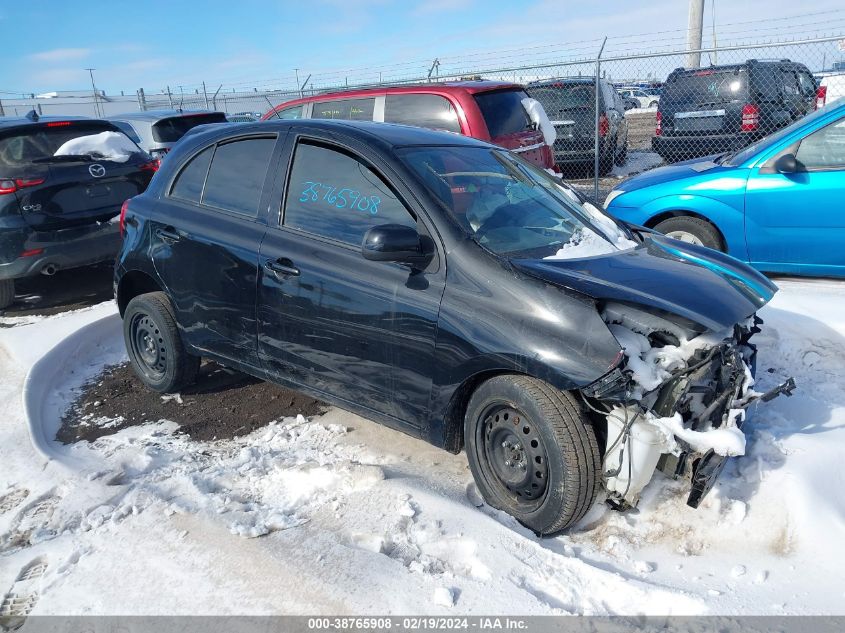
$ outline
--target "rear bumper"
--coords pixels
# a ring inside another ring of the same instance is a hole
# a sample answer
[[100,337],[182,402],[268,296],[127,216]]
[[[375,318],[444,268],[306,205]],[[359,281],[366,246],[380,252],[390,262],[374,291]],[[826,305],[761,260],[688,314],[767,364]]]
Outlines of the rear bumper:
[[734,134],[730,135],[692,136],[652,136],[652,149],[663,158],[682,157],[691,158],[732,151],[740,148],[754,140],[754,138]]
[[[31,229],[17,229],[26,234],[15,236],[19,239],[2,240],[6,244],[23,244],[17,253],[3,253],[0,265],[0,279],[14,279],[38,275],[50,266],[57,270],[80,267],[114,259],[120,247],[121,240],[118,225],[115,221],[101,224],[52,231],[38,232]],[[20,253],[26,251],[37,252],[31,256],[20,257]]]
[[[564,150],[555,148],[554,153],[554,160],[556,164],[576,164],[593,163],[595,154],[593,143],[591,141],[588,147],[580,147]],[[601,157],[607,153],[607,144],[602,140],[599,150]]]

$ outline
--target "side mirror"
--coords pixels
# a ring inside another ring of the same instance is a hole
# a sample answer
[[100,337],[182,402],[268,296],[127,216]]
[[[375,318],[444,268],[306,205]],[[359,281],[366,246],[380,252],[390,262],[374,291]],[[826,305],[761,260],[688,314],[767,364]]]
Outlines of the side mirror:
[[801,164],[797,159],[793,153],[786,153],[777,158],[773,166],[775,171],[782,174],[789,174],[801,171]]
[[372,261],[387,261],[405,263],[416,263],[424,261],[426,257],[423,251],[420,237],[415,228],[396,224],[384,224],[369,229],[365,235],[362,244],[362,256],[366,259]]

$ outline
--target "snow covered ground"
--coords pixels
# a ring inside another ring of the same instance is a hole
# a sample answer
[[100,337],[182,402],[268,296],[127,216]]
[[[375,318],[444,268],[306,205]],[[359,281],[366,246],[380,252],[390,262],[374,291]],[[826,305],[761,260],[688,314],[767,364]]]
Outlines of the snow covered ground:
[[[841,466],[845,435],[845,282],[778,280],[782,290],[761,313],[767,324],[759,336],[758,389],[764,390],[793,374],[800,388],[792,398],[780,398],[751,413],[747,456],[733,461],[699,510],[685,507],[685,485],[659,476],[645,489],[639,511],[619,515],[598,504],[571,534],[540,540],[507,516],[481,504],[463,455],[454,456],[336,408],[315,419],[289,418],[232,441],[198,442],[174,432],[175,424],[162,420],[68,447],[53,441],[60,417],[78,386],[124,356],[119,320],[111,303],[44,319],[6,320],[0,332],[0,531],[0,609],[45,614],[395,613],[502,614],[780,614],[845,613],[842,567],[845,562],[845,480]],[[114,421],[92,417],[89,423],[107,425]]]

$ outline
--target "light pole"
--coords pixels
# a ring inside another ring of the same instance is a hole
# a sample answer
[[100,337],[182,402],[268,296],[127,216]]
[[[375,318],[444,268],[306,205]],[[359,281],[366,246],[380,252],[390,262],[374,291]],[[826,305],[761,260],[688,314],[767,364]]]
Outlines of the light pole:
[[84,70],[88,70],[91,79],[94,101],[95,112],[98,117],[104,116],[103,115],[100,110],[99,103],[98,95],[94,79],[93,72],[96,68],[87,68]]

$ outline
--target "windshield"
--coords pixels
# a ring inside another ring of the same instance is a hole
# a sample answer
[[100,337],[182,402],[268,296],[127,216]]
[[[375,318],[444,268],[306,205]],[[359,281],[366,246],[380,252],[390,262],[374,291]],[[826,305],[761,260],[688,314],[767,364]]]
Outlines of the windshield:
[[580,83],[576,84],[530,88],[531,96],[540,102],[546,111],[554,118],[555,113],[578,109],[588,109],[592,110],[595,106],[595,93],[593,84]]
[[591,205],[581,203],[577,195],[544,172],[507,152],[483,147],[417,147],[401,150],[400,156],[421,179],[468,235],[490,251],[511,257],[538,258],[568,258],[611,253],[622,248],[636,246],[615,222]]
[[729,166],[739,166],[752,158],[759,152],[766,148],[778,143],[781,139],[785,138],[801,127],[811,123],[817,119],[827,115],[832,109],[845,104],[845,96],[832,102],[820,109],[808,115],[793,122],[789,125],[757,142],[742,149],[735,153],[723,157],[719,162],[724,165]]
[[131,154],[143,151],[122,133],[114,132],[113,126],[87,122],[62,122],[50,122],[36,126],[26,126],[0,138],[0,166],[16,166],[27,165],[34,162],[46,162],[62,156],[80,156],[90,158],[104,158],[113,160],[118,151],[122,159],[118,158],[119,162],[125,162]]
[[702,105],[709,103],[722,103],[743,98],[747,93],[747,73],[745,69],[739,67],[735,69],[717,70],[706,69],[688,73],[683,73],[671,76],[664,86],[662,97],[664,101],[672,101]]
[[195,115],[174,117],[161,120],[156,123],[152,126],[152,134],[155,141],[161,143],[166,143],[175,142],[182,138],[188,131],[197,126],[205,124],[220,123],[228,122],[224,113],[217,112]]

